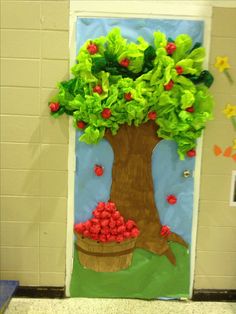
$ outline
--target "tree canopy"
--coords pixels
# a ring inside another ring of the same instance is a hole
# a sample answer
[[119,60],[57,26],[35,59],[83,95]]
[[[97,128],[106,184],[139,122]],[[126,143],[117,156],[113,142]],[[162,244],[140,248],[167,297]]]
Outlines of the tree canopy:
[[151,119],[157,124],[157,135],[162,138],[175,141],[178,146],[178,154],[182,160],[188,151],[193,149],[196,145],[196,140],[201,134],[207,121],[212,118],[212,108],[213,104],[212,97],[209,92],[209,88],[213,81],[212,75],[207,71],[203,71],[203,63],[205,55],[205,49],[198,43],[193,46],[191,36],[184,34],[178,35],[175,40],[167,39],[165,34],[158,31],[153,33],[153,43],[148,43],[141,37],[137,38],[137,43],[129,42],[122,36],[119,28],[114,28],[106,36],[87,41],[81,48],[77,57],[77,62],[71,69],[74,78],[58,84],[58,92],[51,100],[49,104],[52,116],[57,117],[64,113],[74,116],[74,126],[84,131],[79,140],[91,144],[96,144],[104,137],[106,129],[110,129],[113,135],[117,133],[121,125],[126,123],[129,125],[133,124],[137,127]]

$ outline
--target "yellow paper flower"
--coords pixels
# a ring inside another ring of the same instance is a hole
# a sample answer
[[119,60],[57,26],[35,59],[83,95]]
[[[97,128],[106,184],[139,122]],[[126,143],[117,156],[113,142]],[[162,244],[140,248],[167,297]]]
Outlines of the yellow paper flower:
[[228,58],[226,55],[225,57],[217,56],[216,59],[215,67],[221,72],[225,71],[225,70],[230,68],[230,66],[228,62]]
[[227,104],[226,108],[223,110],[224,115],[225,114],[227,118],[230,118],[236,116],[236,105]]
[[233,148],[232,146],[233,150],[236,150],[236,137],[233,141]]

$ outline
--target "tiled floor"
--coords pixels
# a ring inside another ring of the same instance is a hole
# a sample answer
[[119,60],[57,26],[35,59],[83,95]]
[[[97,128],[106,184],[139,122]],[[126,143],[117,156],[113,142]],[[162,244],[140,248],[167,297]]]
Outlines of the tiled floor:
[[81,298],[77,299],[75,298],[59,300],[60,299],[35,299],[13,298],[5,314],[45,314],[49,313],[64,314],[117,314],[194,314],[236,314],[236,303],[229,303],[219,302],[215,303],[211,302],[169,301],[147,301],[139,300],[117,299],[89,299]]

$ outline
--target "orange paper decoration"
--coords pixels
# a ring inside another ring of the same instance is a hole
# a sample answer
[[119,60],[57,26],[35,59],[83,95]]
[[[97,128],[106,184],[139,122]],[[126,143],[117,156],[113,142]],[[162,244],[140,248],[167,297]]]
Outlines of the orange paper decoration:
[[232,158],[236,163],[236,154],[234,154],[233,153]]
[[227,157],[231,157],[232,151],[232,147],[227,147],[224,152],[224,156]]
[[214,146],[214,153],[217,157],[218,156],[221,154],[222,154],[222,150],[219,146],[215,145]]

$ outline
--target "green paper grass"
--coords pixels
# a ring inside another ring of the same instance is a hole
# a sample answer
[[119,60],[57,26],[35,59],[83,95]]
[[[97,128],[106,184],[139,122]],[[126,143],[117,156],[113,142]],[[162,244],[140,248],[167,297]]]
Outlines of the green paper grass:
[[170,243],[171,248],[177,260],[176,267],[170,263],[166,263],[168,259],[164,256],[159,256],[142,249],[135,249],[132,264],[130,268],[118,272],[108,273],[97,272],[83,268],[78,259],[77,252],[75,249],[74,263],[70,288],[70,297],[111,298],[130,298],[155,299],[160,297],[181,298],[189,298],[190,263],[190,258],[185,247],[175,243]]

